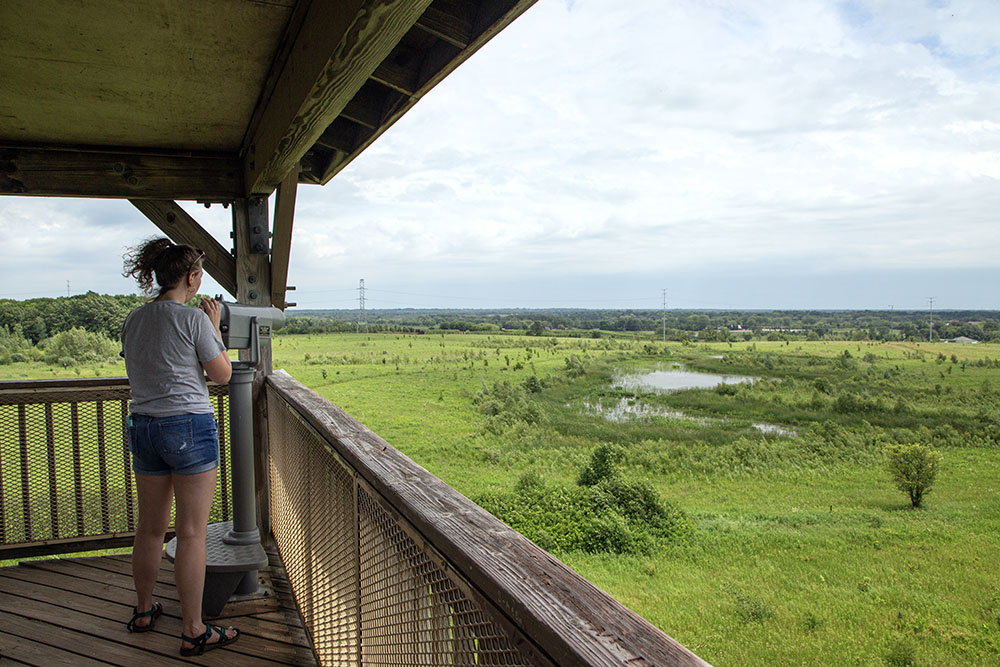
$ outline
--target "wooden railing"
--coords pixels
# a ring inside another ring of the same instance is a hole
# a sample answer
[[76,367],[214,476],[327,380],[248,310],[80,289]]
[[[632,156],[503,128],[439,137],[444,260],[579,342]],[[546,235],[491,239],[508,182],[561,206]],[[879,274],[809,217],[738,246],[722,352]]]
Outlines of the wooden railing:
[[[280,371],[268,377],[261,397],[266,403],[271,526],[292,587],[321,665],[704,665],[697,656],[401,454],[344,412]],[[135,528],[136,502],[124,427],[128,396],[126,379],[0,382],[0,560],[129,545]],[[220,428],[223,466],[228,466],[226,387],[212,387]],[[228,475],[224,467],[213,508],[213,521],[230,519]]]
[[[126,378],[0,382],[0,560],[29,556],[130,546],[134,535],[137,507],[125,428],[129,390]],[[219,425],[223,473],[228,465],[227,427],[227,387],[210,385]],[[221,474],[212,510],[213,520],[228,520],[231,516],[228,474]]]
[[335,406],[279,370],[266,382],[272,529],[301,612],[322,665],[703,665],[702,661],[678,643],[419,466]]

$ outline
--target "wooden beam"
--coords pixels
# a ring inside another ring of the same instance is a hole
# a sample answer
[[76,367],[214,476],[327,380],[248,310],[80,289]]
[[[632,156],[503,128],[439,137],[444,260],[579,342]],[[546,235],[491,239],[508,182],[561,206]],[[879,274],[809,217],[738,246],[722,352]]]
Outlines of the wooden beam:
[[259,126],[248,138],[240,155],[245,155],[243,172],[247,194],[270,194],[344,108],[379,65],[424,12],[431,0],[313,0],[282,66],[283,73],[259,116]]
[[[253,226],[261,225],[266,229],[268,225],[267,198],[261,197],[252,199],[240,198],[233,203],[233,224],[236,249],[237,302],[245,304],[267,306],[271,305],[270,266],[267,252],[251,253],[251,232]],[[253,383],[253,425],[256,515],[258,527],[262,535],[270,534],[270,502],[268,476],[267,433],[265,398],[262,389],[264,380],[272,371],[272,353],[271,338],[261,338],[259,347],[260,361]],[[249,361],[250,350],[239,350],[239,359]]]
[[207,156],[191,154],[153,154],[124,150],[116,151],[0,145],[0,194],[39,196],[55,196],[144,199],[169,199],[215,201],[228,201],[242,193],[240,164],[235,157]]
[[295,168],[287,175],[278,188],[276,198],[273,231],[271,258],[271,304],[284,311],[286,304],[286,293],[293,222],[298,180],[298,168]]
[[191,245],[205,252],[204,269],[233,297],[237,297],[236,270],[236,263],[231,253],[220,244],[185,211],[175,202],[167,200],[144,200],[134,199],[130,202],[175,243]]

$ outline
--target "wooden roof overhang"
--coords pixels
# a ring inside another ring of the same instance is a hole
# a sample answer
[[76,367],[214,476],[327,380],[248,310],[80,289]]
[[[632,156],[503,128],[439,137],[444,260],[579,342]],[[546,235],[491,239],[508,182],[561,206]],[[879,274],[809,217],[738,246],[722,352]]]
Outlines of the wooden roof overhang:
[[[235,295],[233,256],[195,223],[173,200],[227,203],[269,195],[281,186],[275,212],[274,263],[286,267],[296,183],[326,184],[449,73],[529,7],[536,0],[165,0],[129,3],[115,0],[6,0],[0,4],[0,194],[15,195],[128,198],[177,242],[192,242],[207,251],[206,269]],[[287,218],[287,230],[281,231],[282,214]]]

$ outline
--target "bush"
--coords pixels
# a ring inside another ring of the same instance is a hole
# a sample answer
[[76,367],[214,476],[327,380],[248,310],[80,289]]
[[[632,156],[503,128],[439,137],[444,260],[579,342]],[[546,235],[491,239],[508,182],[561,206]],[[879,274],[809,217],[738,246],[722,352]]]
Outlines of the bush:
[[473,401],[478,405],[480,412],[485,418],[483,430],[487,432],[498,434],[502,433],[517,423],[536,424],[544,421],[544,416],[535,402],[528,398],[526,391],[522,388],[511,384],[507,381],[494,383],[491,389],[485,388],[474,397]]
[[[90,332],[80,328],[74,328],[57,334],[45,342],[45,359],[47,363],[69,366],[79,363],[99,362],[114,359],[120,350],[117,345],[103,334]],[[63,363],[72,359],[72,363]]]
[[619,447],[608,442],[597,447],[592,454],[588,465],[581,471],[577,481],[578,485],[585,486],[593,486],[603,481],[612,480],[618,476],[617,464],[623,460],[625,452]]
[[683,542],[693,530],[693,526],[682,510],[661,499],[649,483],[625,480],[615,465],[623,453],[612,445],[602,445],[593,452],[590,463],[581,475],[581,479],[593,480],[593,484],[582,484],[575,486],[549,485],[534,471],[521,476],[513,492],[488,494],[475,500],[484,508],[546,550],[577,551],[592,553],[650,553],[663,544]]
[[583,363],[577,355],[571,355],[565,359],[565,365],[564,367],[568,375],[572,377],[579,377],[586,374],[586,370]]
[[941,461],[941,456],[939,452],[920,444],[901,444],[889,446],[886,451],[886,464],[893,482],[900,491],[908,494],[912,507],[918,509],[921,505],[923,496],[931,490]]
[[847,390],[837,396],[833,406],[835,412],[842,414],[868,414],[880,412],[881,407],[877,401],[870,398],[864,394],[860,394]]
[[536,375],[532,375],[522,382],[522,386],[530,393],[536,393],[541,392],[543,388],[543,384]]

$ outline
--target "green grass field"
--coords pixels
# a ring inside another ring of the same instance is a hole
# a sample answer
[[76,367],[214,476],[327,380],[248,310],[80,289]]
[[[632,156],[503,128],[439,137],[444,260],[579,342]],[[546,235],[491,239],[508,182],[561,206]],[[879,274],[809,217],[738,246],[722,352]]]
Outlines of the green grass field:
[[[692,520],[694,531],[688,540],[639,553],[556,552],[560,559],[712,663],[722,665],[1000,665],[1000,448],[1000,345],[828,342],[768,342],[697,345],[602,339],[474,335],[333,334],[275,337],[274,364],[338,405],[416,461],[469,497],[508,493],[529,473],[549,484],[572,486],[597,445],[614,442],[624,453],[623,474],[648,483]],[[695,390],[674,394],[644,394],[612,388],[612,378],[623,370],[672,366],[676,363],[699,370],[750,375],[764,379],[725,391]],[[890,482],[881,460],[886,443],[919,441],[939,449],[945,458],[936,484],[918,511]],[[544,388],[527,396],[543,417],[532,423],[517,420],[493,429],[477,398],[504,380],[516,386],[536,375]],[[611,405],[624,400],[646,404],[669,414],[616,423],[582,409],[583,404]],[[8,378],[76,376],[76,372],[17,363],[3,368]],[[796,432],[794,438],[761,433],[754,423],[778,424]],[[121,375],[121,367],[96,368],[103,375]]]

